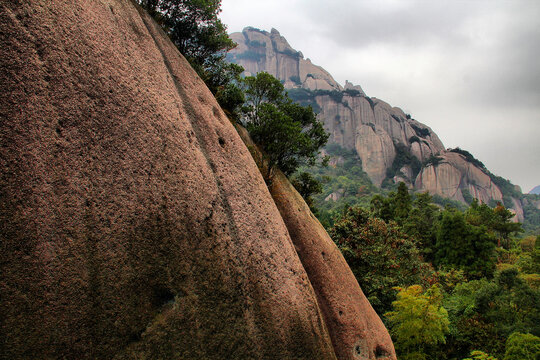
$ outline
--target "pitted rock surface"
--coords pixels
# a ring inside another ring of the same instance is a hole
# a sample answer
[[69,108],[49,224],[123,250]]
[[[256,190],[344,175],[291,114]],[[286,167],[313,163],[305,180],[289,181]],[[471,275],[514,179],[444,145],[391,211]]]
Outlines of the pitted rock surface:
[[76,0],[68,2],[36,0],[0,0],[0,165],[2,169],[0,180],[0,301],[1,327],[0,358],[9,359],[335,359],[334,352],[314,290],[294,248],[285,225],[247,149],[205,85],[153,21],[129,0]]
[[[377,359],[396,360],[396,354],[389,333],[363,293],[355,277],[341,253],[324,228],[312,213],[302,197],[280,171],[275,171],[270,187],[272,196],[288,229],[295,247],[317,295],[318,302],[323,314],[338,359],[347,360],[358,360]],[[266,165],[257,146],[253,143],[245,129],[238,127],[239,133],[252,153],[263,173],[267,173]]]

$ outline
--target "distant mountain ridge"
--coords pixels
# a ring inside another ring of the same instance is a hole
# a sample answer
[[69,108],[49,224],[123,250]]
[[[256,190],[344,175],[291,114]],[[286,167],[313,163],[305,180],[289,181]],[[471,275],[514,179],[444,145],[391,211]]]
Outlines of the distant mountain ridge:
[[[242,32],[232,33],[231,38],[239,45],[228,54],[228,60],[244,67],[247,76],[264,70],[282,81],[292,99],[301,103],[312,105],[330,135],[329,144],[336,144],[346,149],[355,151],[361,160],[363,169],[376,186],[403,181],[412,189],[438,195],[468,204],[474,197],[485,203],[503,202],[507,207],[514,209],[517,221],[523,221],[524,217],[521,199],[521,190],[514,187],[509,182],[490,173],[483,164],[466,151],[459,149],[446,149],[437,135],[426,125],[417,121],[397,107],[393,107],[380,99],[367,96],[360,86],[347,82],[342,86],[323,68],[314,64],[299,51],[292,48],[284,37],[274,28],[269,32],[247,26]],[[502,187],[510,190],[503,194]]]
[[539,185],[535,187],[530,191],[529,190],[529,194],[531,194],[540,195],[540,185]]

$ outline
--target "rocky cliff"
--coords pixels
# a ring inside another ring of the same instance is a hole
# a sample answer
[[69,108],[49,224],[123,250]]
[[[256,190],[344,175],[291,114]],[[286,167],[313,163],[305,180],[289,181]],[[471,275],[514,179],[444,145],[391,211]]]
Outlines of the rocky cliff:
[[[362,167],[374,184],[380,187],[383,182],[405,182],[412,189],[423,191],[464,202],[474,196],[483,202],[501,201],[503,197],[501,190],[491,179],[489,171],[469,157],[458,152],[446,150],[439,138],[429,127],[413,119],[399,108],[394,107],[379,99],[367,96],[360,86],[347,81],[342,88],[327,71],[305,59],[302,53],[293,49],[276,29],[268,32],[249,27],[240,32],[231,34],[231,38],[239,45],[229,53],[228,60],[244,66],[247,76],[263,70],[282,80],[291,97],[300,103],[312,105],[330,135],[329,143],[337,144],[346,149],[355,150],[362,163]],[[513,199],[506,205],[515,209],[518,220],[523,221],[521,205],[519,199]]]
[[[300,218],[295,233],[278,209],[245,145],[202,81],[150,17],[129,0],[77,0],[68,2],[0,0],[0,167],[0,269],[1,359],[337,359],[395,358],[390,337],[358,288],[345,292],[334,284],[325,284],[337,270],[300,258],[298,248],[313,225]],[[314,247],[330,246],[322,233],[320,239],[310,239]],[[351,272],[342,261],[339,272]]]

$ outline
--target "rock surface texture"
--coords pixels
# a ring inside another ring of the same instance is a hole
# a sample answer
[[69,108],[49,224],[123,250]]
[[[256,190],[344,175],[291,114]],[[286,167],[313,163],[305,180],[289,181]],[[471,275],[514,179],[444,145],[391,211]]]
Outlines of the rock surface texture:
[[336,359],[395,358],[388,334],[360,291],[338,251],[299,199],[283,186],[283,205],[277,208],[249,152],[207,88],[153,21],[128,0],[76,0],[68,2],[33,0],[0,0],[0,165],[2,169],[0,180],[0,304],[1,328],[0,359]]
[[[272,196],[287,227],[295,247],[317,295],[318,303],[322,311],[338,359],[356,360],[361,359],[396,359],[395,350],[387,330],[363,293],[355,277],[346,262],[340,251],[311,211],[301,196],[281,172],[276,170],[270,186]],[[260,152],[245,130],[239,127],[239,132],[255,159],[263,159]],[[257,161],[262,173],[267,173],[264,162]]]
[[[302,53],[294,50],[274,28],[270,33],[249,27],[239,33],[234,33],[230,36],[240,45],[229,53],[228,59],[241,65],[245,68],[248,75],[262,71],[266,71],[282,80],[291,97],[300,103],[312,105],[326,129],[330,134],[329,143],[335,143],[346,149],[355,150],[362,162],[363,169],[375,185],[380,186],[385,180],[393,182],[403,181],[411,188],[464,202],[463,190],[465,190],[483,202],[502,200],[501,190],[490,180],[485,170],[468,161],[465,157],[447,151],[438,136],[427,126],[413,119],[399,108],[393,107],[380,99],[368,97],[360,86],[346,81],[345,86],[341,87],[328,72],[304,59]],[[395,164],[403,155],[416,157],[418,169],[414,170],[410,165]],[[520,201],[514,198],[508,206],[512,206],[517,214],[523,213]],[[432,166],[428,164],[431,157],[436,155],[444,159],[440,166]],[[396,167],[399,171],[389,174],[388,170]]]

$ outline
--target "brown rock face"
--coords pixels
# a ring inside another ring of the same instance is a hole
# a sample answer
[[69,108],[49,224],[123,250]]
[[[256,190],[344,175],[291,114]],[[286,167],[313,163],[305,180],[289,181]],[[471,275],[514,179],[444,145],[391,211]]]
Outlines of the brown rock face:
[[462,155],[452,152],[446,152],[439,156],[443,159],[435,166],[430,166],[424,167],[416,179],[415,187],[421,191],[428,191],[432,194],[437,194],[445,197],[464,202],[464,197],[463,193],[466,189],[473,198],[477,198],[479,201],[487,203],[492,199],[502,202],[502,194],[499,188],[493,183],[488,175],[466,160]]
[[315,65],[308,59],[304,59],[302,53],[295,50],[289,45],[287,41],[276,29],[272,29],[270,33],[254,28],[247,28],[241,33],[232,33],[231,38],[239,45],[229,53],[231,61],[241,64],[248,75],[264,71],[284,81],[286,87],[293,87],[302,84],[303,87],[313,90],[341,90],[342,88],[332,77],[327,71],[320,67]]
[[[445,159],[445,163],[438,167],[426,166],[417,175],[408,164],[409,168],[403,168],[389,180],[396,182],[404,181],[409,187],[465,202],[463,191],[467,190],[471,195],[483,202],[498,201],[502,199],[501,191],[480,168],[451,152],[447,151],[438,136],[427,126],[413,119],[399,108],[394,107],[379,99],[367,96],[360,86],[347,82],[342,88],[328,72],[304,59],[302,54],[291,47],[284,38],[275,30],[268,32],[248,27],[241,33],[234,33],[230,36],[240,45],[230,52],[229,60],[243,66],[248,74],[266,71],[283,81],[285,88],[290,89],[290,96],[299,102],[312,105],[318,112],[318,117],[330,135],[329,144],[337,144],[348,150],[355,150],[362,163],[362,167],[375,186],[380,186],[388,176],[388,170],[394,168],[394,160],[404,157],[397,152],[405,152],[415,157],[419,163],[424,163],[433,155],[439,155]],[[517,219],[523,220],[523,210],[520,201],[514,201],[512,206]]]
[[[395,350],[388,332],[366,298],[341,253],[300,195],[279,170],[272,179],[271,194],[288,229],[295,247],[317,295],[318,302],[329,330],[333,345],[338,359],[355,360],[380,359],[396,359]],[[244,129],[240,128],[239,132],[256,159],[262,158],[254,143],[252,142]],[[265,174],[264,164],[259,161],[259,165]]]
[[334,351],[315,292],[293,246],[286,227],[248,151],[206,87],[151,19],[126,0],[80,0],[76,1],[0,0],[0,167],[0,269],[1,359],[335,359]]

